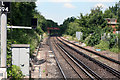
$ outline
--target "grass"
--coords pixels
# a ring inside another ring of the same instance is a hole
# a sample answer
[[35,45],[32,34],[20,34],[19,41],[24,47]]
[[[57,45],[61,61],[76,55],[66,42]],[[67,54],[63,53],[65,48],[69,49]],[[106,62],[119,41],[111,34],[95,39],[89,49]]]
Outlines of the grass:
[[[112,52],[119,53],[120,53],[120,51],[119,47],[115,46],[116,47],[109,48],[109,42],[104,40],[101,40],[99,44],[94,46],[94,47],[102,50],[103,51],[107,50]],[[81,41],[76,38],[72,36],[68,35],[63,35],[63,37],[70,41],[74,41],[79,42]]]
[[45,73],[45,70],[43,70],[43,73]]
[[115,53],[119,53],[120,51],[119,47],[117,46],[115,46],[111,48],[109,48],[109,42],[107,41],[102,41],[102,40],[99,42],[101,43],[93,47],[101,49],[103,51],[104,50],[108,50]]
[[109,43],[110,42],[101,40],[100,43],[100,44],[94,46],[94,47],[102,50],[102,51],[105,50],[109,50]]
[[75,37],[68,35],[64,35],[62,36],[70,41],[74,41],[73,40],[77,42],[79,42],[79,40]]
[[112,52],[119,53],[120,52],[119,48],[115,47],[114,47],[109,50]]

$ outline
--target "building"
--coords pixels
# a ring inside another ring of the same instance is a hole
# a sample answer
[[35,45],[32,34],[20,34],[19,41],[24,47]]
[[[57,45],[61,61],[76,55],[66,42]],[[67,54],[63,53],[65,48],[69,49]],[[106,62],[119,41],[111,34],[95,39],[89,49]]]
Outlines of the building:
[[107,23],[110,28],[111,26],[114,30],[113,33],[116,33],[116,26],[117,28],[119,23],[117,23],[117,19],[115,18],[105,18],[105,21],[106,19],[108,23]]

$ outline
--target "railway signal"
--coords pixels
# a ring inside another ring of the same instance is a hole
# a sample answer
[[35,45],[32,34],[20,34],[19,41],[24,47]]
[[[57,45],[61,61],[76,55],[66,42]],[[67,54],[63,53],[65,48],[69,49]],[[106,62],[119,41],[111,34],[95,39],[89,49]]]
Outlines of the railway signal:
[[31,21],[31,25],[34,29],[37,28],[38,21],[37,18],[32,18]]

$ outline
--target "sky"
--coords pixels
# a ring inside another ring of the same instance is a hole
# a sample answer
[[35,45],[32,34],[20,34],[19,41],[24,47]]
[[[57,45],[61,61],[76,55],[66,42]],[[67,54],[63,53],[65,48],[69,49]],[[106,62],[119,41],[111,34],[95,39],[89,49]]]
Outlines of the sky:
[[36,8],[46,19],[50,19],[58,23],[59,25],[63,23],[63,21],[69,17],[72,17],[73,16],[77,18],[79,15],[80,17],[80,13],[83,13],[84,15],[88,13],[89,14],[91,9],[92,9],[98,6],[102,6],[103,7],[103,11],[105,10],[110,6],[114,6],[116,2],[119,2],[119,0],[37,0],[36,5],[37,3],[37,8]]

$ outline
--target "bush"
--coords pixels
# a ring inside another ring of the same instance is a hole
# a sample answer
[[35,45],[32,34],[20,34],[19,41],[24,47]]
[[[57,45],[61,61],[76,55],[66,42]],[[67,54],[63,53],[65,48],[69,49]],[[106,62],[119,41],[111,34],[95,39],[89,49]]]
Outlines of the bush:
[[117,38],[115,34],[111,33],[110,32],[110,37],[108,38],[107,36],[106,40],[109,41],[110,44],[109,45],[110,48],[114,48],[112,47],[115,46],[117,42]]
[[115,52],[116,53],[120,52],[119,48],[118,47],[114,47],[110,49],[111,52]]
[[71,41],[72,39],[73,41],[73,37],[69,35],[63,35],[63,37]]
[[21,80],[19,79],[24,78],[24,75],[23,75],[21,70],[19,69],[21,68],[15,65],[12,65],[12,67],[7,69],[8,78],[11,78],[15,80]]
[[34,50],[37,46],[40,40],[40,36],[39,35],[36,31],[32,30],[23,30],[15,29],[11,31],[8,30],[8,38],[7,42],[8,40],[7,45],[7,68],[8,66],[7,70],[8,74],[7,73],[8,78],[12,76],[14,78],[22,78],[23,77],[22,72],[21,72],[19,67],[14,65],[13,66],[11,65],[12,61],[11,62],[12,54],[12,53],[10,49],[11,48],[11,44],[30,44],[30,56],[32,54]]
[[104,40],[105,41],[101,40],[100,43],[101,44],[96,45],[95,48],[100,48],[102,50],[109,50],[109,42]]
[[101,36],[100,34],[94,33],[95,34],[90,34],[85,40],[86,45],[90,46],[94,46],[98,44],[99,44],[99,43]]
[[77,42],[79,42],[79,40],[77,38],[73,37],[73,40]]

